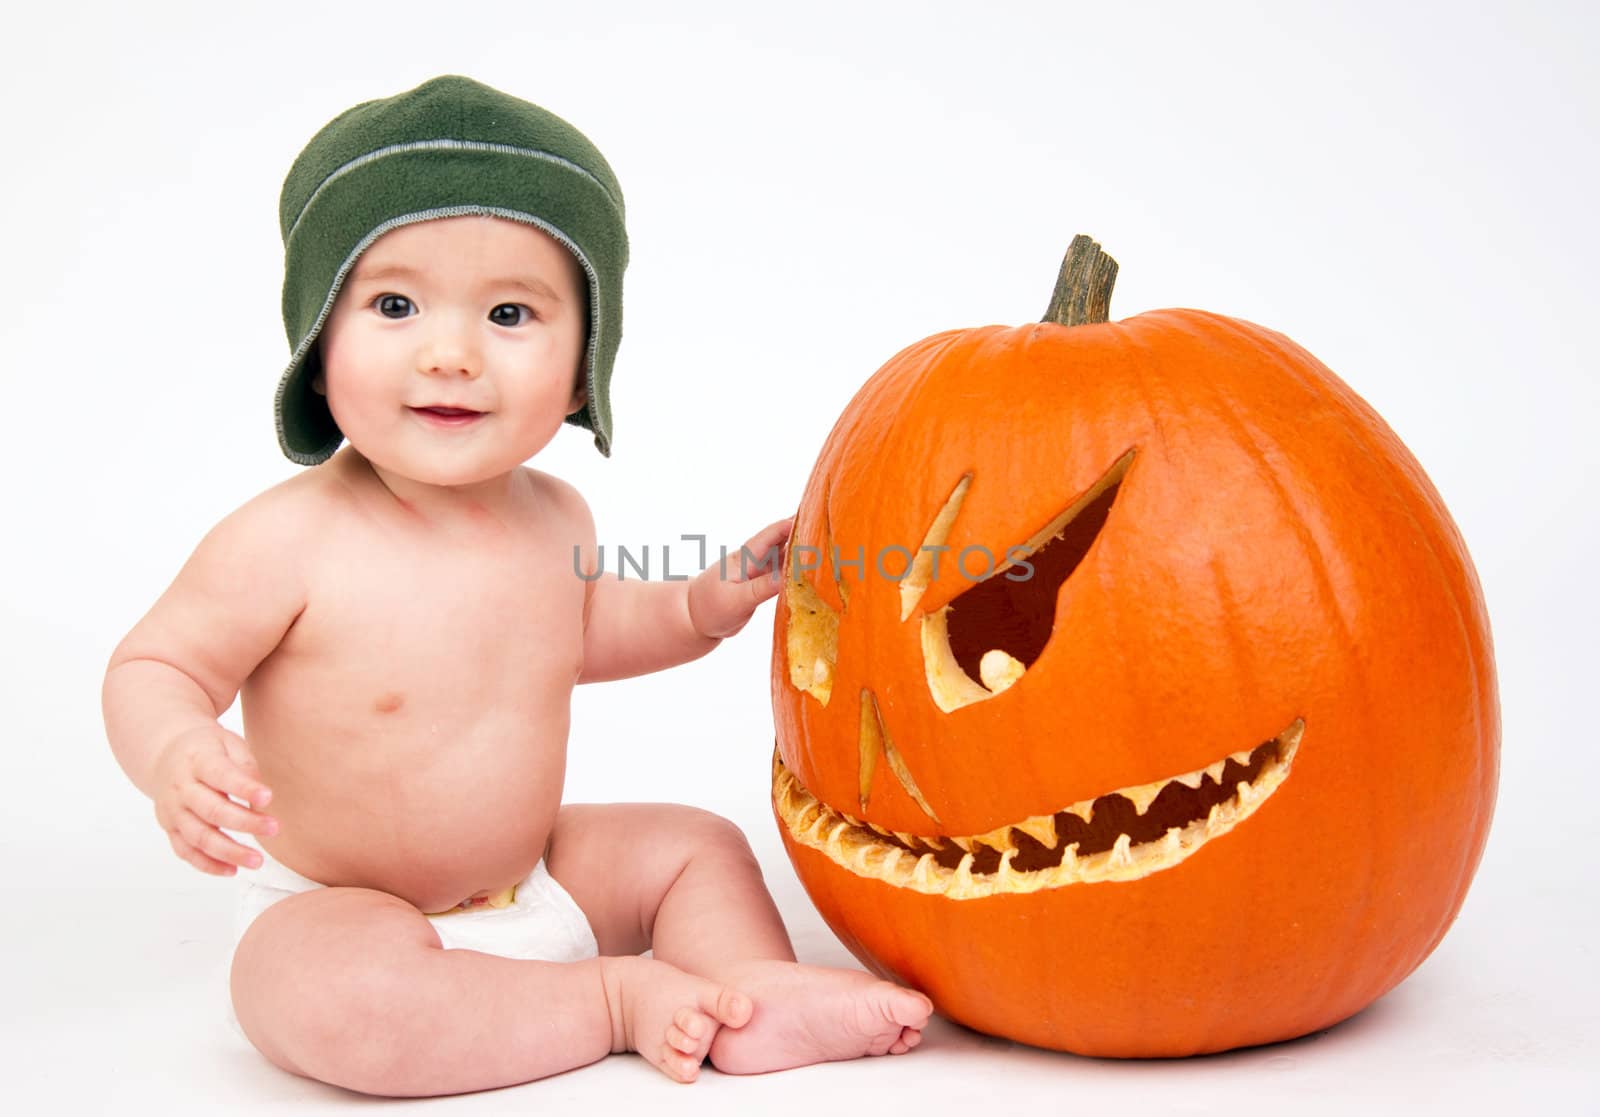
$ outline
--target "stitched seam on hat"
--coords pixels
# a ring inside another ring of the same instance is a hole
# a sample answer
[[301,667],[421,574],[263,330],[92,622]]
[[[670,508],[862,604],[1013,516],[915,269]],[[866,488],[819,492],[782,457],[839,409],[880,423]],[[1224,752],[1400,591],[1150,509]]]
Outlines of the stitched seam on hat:
[[317,465],[326,458],[343,438],[342,433],[327,446],[311,453],[298,452],[289,447],[284,422],[284,399],[293,373],[313,344],[333,306],[344,279],[361,253],[383,234],[402,225],[443,217],[485,213],[534,225],[542,229],[569,249],[585,271],[590,291],[590,323],[586,373],[586,409],[594,424],[594,433],[609,445],[609,435],[602,431],[595,391],[596,360],[601,330],[601,305],[598,275],[588,258],[574,241],[550,223],[527,212],[480,205],[459,205],[417,212],[390,219],[377,226],[358,242],[337,270],[318,316],[297,347],[282,375],[275,396],[275,423],[281,448],[291,460],[303,465]]
[[621,203],[597,177],[579,164],[545,151],[489,142],[459,140],[443,138],[392,145],[366,153],[338,167],[321,181],[300,209],[285,236],[286,243],[294,234],[306,213],[320,194],[338,178],[380,158],[414,151],[448,149],[496,152],[547,161],[574,171],[598,186],[620,215],[622,211]]

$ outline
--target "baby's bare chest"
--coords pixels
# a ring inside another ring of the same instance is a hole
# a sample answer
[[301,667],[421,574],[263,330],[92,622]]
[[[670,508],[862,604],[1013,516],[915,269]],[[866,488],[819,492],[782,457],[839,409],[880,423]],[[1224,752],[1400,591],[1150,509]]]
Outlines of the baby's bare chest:
[[307,606],[244,687],[244,723],[284,828],[273,852],[315,879],[363,882],[440,910],[479,889],[499,890],[524,876],[545,845],[560,799],[572,691],[582,665],[584,582],[572,570],[571,542],[558,536],[486,539],[475,545],[347,531],[329,540],[307,573]]
[[276,671],[283,689],[318,698],[321,710],[353,716],[407,713],[448,718],[468,710],[498,710],[510,716],[526,716],[555,701],[563,707],[582,664],[584,583],[573,570],[570,544],[556,537],[485,542],[479,546],[443,540],[400,548],[390,539],[353,534],[321,559],[308,582],[307,606],[278,649]]

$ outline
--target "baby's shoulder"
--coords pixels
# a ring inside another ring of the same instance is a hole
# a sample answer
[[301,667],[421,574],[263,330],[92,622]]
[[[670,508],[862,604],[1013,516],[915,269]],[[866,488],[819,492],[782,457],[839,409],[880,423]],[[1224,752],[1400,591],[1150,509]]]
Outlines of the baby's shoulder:
[[258,504],[262,517],[281,517],[312,524],[351,509],[357,497],[356,491],[334,470],[329,468],[309,468],[292,475],[258,495],[251,503]]
[[542,504],[548,504],[573,530],[590,535],[594,532],[593,517],[586,501],[578,489],[569,482],[552,474],[527,466],[523,468]]
[[241,552],[264,551],[276,554],[301,553],[320,536],[325,536],[328,523],[348,504],[348,495],[325,473],[313,468],[294,475],[246,500],[216,525],[211,534],[225,537]]

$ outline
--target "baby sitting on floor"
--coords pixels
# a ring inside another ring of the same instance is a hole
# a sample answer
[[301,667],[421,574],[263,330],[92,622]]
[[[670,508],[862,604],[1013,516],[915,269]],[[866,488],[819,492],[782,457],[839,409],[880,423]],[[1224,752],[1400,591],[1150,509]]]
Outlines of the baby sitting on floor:
[[[231,1000],[244,1034],[272,1062],[292,1072],[376,1095],[437,1095],[522,1083],[628,1049],[685,1083],[707,1058],[723,1072],[750,1073],[914,1048],[932,1008],[925,996],[857,971],[800,966],[744,836],[729,821],[686,805],[560,803],[573,685],[654,671],[706,654],[778,590],[790,521],[772,523],[744,545],[762,561],[658,583],[597,577],[595,530],[586,502],[568,482],[523,465],[571,421],[610,454],[609,371],[620,336],[621,282],[627,250],[621,193],[606,161],[581,133],[543,109],[462,77],[445,77],[341,113],[309,142],[284,183],[280,216],[286,247],[284,313],[294,354],[276,397],[280,445],[309,469],[246,502],[208,533],[166,592],[113,652],[103,688],[107,734],[120,765],[147,796],[178,857],[213,875],[255,870],[241,885],[239,937],[231,966]],[[244,738],[217,723],[237,695],[243,696]]]

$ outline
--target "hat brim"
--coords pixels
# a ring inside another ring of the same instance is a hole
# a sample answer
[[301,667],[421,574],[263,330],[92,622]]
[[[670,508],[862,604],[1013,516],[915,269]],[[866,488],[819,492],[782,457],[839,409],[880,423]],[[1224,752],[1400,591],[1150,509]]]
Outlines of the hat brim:
[[316,465],[330,458],[344,438],[329,409],[325,396],[314,389],[313,383],[322,366],[312,338],[303,353],[293,359],[280,378],[275,404],[278,442],[283,453],[298,464]]

